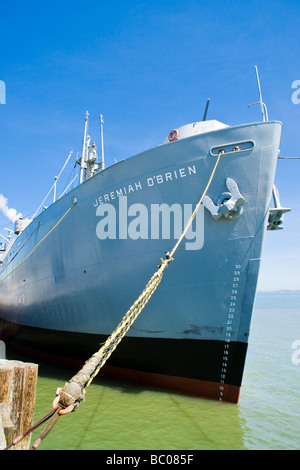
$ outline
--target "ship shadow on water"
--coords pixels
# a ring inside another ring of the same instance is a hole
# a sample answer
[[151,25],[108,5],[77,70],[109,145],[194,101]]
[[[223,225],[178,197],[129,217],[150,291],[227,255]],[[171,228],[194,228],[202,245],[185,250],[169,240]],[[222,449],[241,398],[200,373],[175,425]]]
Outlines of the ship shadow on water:
[[[186,396],[113,379],[101,376],[101,371],[86,391],[85,401],[80,404],[76,412],[63,417],[40,446],[40,450],[237,450],[246,450],[244,442],[245,423],[240,414],[239,405]],[[6,358],[38,363],[39,367],[35,413],[35,421],[50,410],[57,389],[63,386],[77,371],[41,361],[33,360],[30,356],[8,349]],[[40,434],[36,430],[32,437],[33,442]]]

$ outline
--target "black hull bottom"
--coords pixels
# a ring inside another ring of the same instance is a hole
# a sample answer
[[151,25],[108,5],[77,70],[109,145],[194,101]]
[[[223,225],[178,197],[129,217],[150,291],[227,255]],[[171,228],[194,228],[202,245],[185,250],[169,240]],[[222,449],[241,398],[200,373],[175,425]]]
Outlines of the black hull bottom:
[[[111,377],[194,396],[205,397],[234,403],[238,403],[247,347],[247,343],[233,342],[226,349],[224,342],[218,341],[138,337],[125,336],[121,342],[100,372],[105,376]],[[0,338],[7,344],[14,348],[28,352],[37,359],[60,363],[79,370],[84,362],[92,356],[100,347],[107,337],[103,335],[63,332],[22,326],[0,320]]]

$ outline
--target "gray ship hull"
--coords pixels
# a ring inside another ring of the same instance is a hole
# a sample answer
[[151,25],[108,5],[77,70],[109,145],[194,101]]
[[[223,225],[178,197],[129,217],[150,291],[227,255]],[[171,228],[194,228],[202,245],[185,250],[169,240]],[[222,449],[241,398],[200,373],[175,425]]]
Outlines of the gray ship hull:
[[[123,161],[95,175],[64,196],[33,220],[14,242],[0,269],[0,295],[1,338],[32,349],[39,353],[71,360],[86,361],[112,332],[141,292],[156,269],[166,250],[170,252],[179,234],[177,215],[182,214],[181,229],[202,194],[214,166],[219,149],[225,149],[207,194],[219,212],[214,214],[202,204],[192,229],[179,247],[156,292],[109,360],[102,372],[110,374],[119,374],[124,378],[196,395],[237,402],[239,398],[264,237],[266,231],[282,126],[279,122],[265,122],[226,128],[190,137],[160,146]],[[228,181],[234,182],[244,202],[235,208],[232,216],[220,213],[220,206],[233,195],[228,191]],[[166,205],[169,224],[157,212],[162,204]],[[72,207],[56,229],[52,227]]]

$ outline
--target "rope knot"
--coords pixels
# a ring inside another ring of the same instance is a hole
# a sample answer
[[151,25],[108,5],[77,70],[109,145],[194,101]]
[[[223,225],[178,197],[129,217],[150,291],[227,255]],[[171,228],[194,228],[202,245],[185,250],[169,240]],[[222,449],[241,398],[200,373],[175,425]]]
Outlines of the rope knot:
[[84,400],[85,391],[75,382],[69,382],[62,388],[58,388],[56,392],[56,397],[53,403],[53,409],[57,406],[61,407],[59,414],[67,414],[70,412],[75,411],[78,407],[80,402]]

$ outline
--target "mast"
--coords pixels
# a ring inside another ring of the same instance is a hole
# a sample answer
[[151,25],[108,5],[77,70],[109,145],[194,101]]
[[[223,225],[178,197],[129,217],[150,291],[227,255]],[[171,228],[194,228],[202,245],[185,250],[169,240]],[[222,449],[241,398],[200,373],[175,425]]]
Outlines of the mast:
[[258,71],[258,69],[256,65],[255,67],[256,74],[257,80],[258,89],[259,97],[259,102],[261,109],[263,119],[264,123],[267,119],[268,121],[267,114],[267,113],[265,105],[263,102],[262,97],[260,82]]
[[100,116],[100,126],[101,148],[101,169],[103,170],[105,168],[104,155],[104,151],[103,134],[103,125],[104,123],[102,113]]
[[268,121],[268,115],[266,106],[264,102],[263,102],[261,90],[260,81],[258,71],[258,69],[256,65],[255,68],[257,81],[259,98],[259,102],[258,102],[248,105],[248,107],[259,104],[261,108],[262,116],[264,122],[267,121]]
[[202,121],[205,121],[206,119],[207,114],[210,101],[209,97],[207,100],[205,111],[204,114]]
[[83,142],[82,153],[80,163],[80,179],[79,183],[81,184],[83,181],[84,172],[84,168],[86,156],[86,146],[87,130],[89,114],[87,110],[85,117],[85,122],[84,135]]

